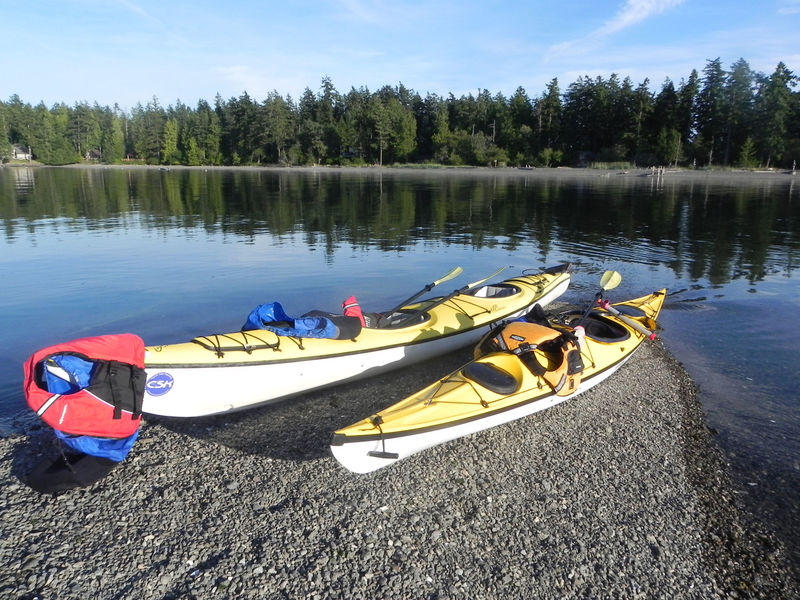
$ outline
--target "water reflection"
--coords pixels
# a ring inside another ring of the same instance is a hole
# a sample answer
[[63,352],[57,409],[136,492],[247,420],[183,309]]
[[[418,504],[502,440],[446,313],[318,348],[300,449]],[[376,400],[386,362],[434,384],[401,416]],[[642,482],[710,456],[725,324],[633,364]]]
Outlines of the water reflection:
[[622,175],[590,176],[574,178],[522,175],[518,172],[451,176],[444,172],[402,172],[314,170],[80,169],[17,168],[0,170],[0,215],[7,240],[15,240],[21,227],[30,235],[47,226],[46,218],[65,218],[86,229],[116,228],[135,217],[142,228],[163,231],[202,228],[247,242],[266,232],[277,237],[301,233],[307,244],[330,253],[341,245],[398,252],[425,240],[476,248],[499,246],[512,251],[524,244],[536,243],[545,256],[556,242],[564,251],[596,258],[668,265],[677,276],[719,285],[740,277],[754,284],[772,272],[788,275],[795,269],[800,223],[792,179],[731,185],[714,181],[686,181]]

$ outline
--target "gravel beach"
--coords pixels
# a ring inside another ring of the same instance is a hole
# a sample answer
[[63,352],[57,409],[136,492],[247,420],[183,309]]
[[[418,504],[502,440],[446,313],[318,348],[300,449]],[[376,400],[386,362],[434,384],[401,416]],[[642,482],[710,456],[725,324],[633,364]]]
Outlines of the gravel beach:
[[419,599],[652,598],[795,598],[797,581],[781,545],[740,511],[724,462],[706,426],[692,381],[658,341],[644,344],[614,377],[584,394],[543,413],[426,451],[376,473],[360,477],[345,470],[328,453],[329,433],[398,400],[470,359],[467,349],[427,365],[235,415],[190,421],[149,418],[129,458],[98,484],[56,496],[39,495],[19,480],[46,453],[54,453],[49,432],[32,417],[19,417],[14,430],[0,438],[2,534],[0,538],[0,598],[78,599],[267,598]]

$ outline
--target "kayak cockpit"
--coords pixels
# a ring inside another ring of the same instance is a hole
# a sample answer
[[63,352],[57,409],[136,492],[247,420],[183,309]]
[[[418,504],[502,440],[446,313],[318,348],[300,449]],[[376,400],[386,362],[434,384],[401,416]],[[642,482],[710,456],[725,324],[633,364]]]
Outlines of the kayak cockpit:
[[418,325],[430,321],[432,316],[428,313],[415,310],[400,309],[388,315],[383,315],[377,316],[371,319],[368,317],[368,328],[385,329],[399,329]]
[[499,283],[500,284],[488,285],[464,292],[465,295],[469,295],[480,298],[505,298],[513,296],[521,292],[521,288],[513,284]]
[[574,327],[580,325],[584,328],[586,337],[590,338],[596,341],[606,343],[615,343],[627,340],[630,336],[629,330],[619,323],[601,314],[594,312],[589,313],[584,320],[583,313],[579,311],[572,311],[559,316],[558,321],[570,327]]

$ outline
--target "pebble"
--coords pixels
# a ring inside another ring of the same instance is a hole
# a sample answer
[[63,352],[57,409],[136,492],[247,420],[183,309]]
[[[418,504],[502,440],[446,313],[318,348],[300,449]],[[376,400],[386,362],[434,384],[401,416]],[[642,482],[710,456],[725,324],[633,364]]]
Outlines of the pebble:
[[19,480],[51,446],[48,429],[35,425],[0,439],[0,598],[29,598],[146,600],[167,598],[484,599],[572,598],[795,599],[798,581],[783,547],[737,507],[724,462],[705,423],[692,381],[658,341],[644,344],[618,373],[597,387],[546,412],[428,450],[376,473],[360,476],[346,471],[328,454],[329,433],[398,400],[470,359],[466,350],[422,366],[242,413],[192,421],[148,418],[130,456],[102,482],[55,497],[40,496]]

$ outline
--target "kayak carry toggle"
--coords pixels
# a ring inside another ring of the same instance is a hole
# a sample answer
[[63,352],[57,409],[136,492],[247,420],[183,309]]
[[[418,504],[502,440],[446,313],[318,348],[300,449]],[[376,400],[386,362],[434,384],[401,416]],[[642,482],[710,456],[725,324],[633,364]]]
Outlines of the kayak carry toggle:
[[383,432],[380,426],[383,421],[382,417],[380,415],[376,415],[370,418],[370,422],[379,430],[382,450],[374,450],[367,452],[367,455],[371,457],[393,460],[399,459],[399,453],[387,452],[385,448],[385,440],[383,436]]

